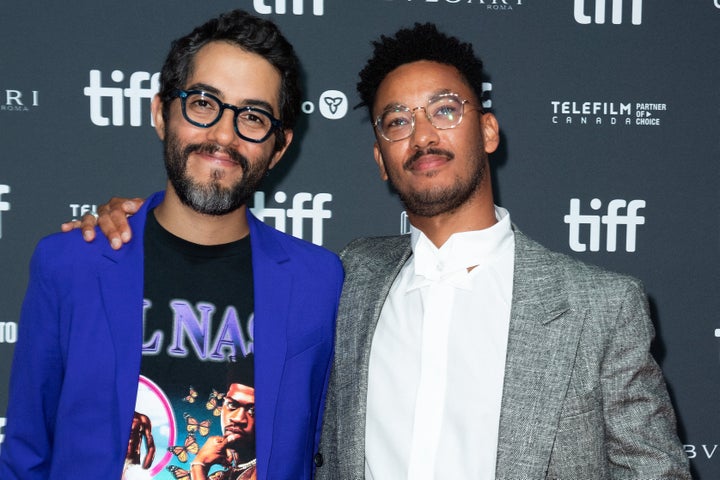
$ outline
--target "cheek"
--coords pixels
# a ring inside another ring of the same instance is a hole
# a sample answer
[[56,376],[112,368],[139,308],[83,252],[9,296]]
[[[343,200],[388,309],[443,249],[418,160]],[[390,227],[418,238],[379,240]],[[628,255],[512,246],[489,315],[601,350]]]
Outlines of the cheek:
[[378,162],[380,166],[386,170],[392,170],[390,171],[400,170],[404,161],[410,154],[406,145],[404,145],[404,141],[396,142],[391,144],[387,144],[382,148],[380,149],[382,156],[382,162]]

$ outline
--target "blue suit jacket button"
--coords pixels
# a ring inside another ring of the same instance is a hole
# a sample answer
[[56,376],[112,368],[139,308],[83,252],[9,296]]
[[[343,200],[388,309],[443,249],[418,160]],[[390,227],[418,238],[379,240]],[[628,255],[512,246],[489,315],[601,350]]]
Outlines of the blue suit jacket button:
[[317,453],[314,457],[314,459],[313,460],[316,467],[320,467],[323,465],[324,461],[323,457],[321,453]]

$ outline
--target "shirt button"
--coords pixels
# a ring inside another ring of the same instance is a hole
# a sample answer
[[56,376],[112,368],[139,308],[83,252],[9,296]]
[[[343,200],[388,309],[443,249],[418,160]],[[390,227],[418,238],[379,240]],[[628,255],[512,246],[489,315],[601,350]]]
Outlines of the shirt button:
[[323,457],[321,453],[317,453],[314,457],[314,459],[313,460],[316,467],[320,467],[323,465],[324,461]]

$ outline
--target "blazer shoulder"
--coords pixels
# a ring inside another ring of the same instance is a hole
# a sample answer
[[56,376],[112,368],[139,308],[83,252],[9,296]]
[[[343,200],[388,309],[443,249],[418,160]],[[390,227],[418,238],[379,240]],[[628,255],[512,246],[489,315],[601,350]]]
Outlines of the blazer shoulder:
[[285,257],[312,271],[329,273],[342,275],[342,265],[337,254],[323,247],[280,231],[266,224],[255,217],[251,216],[254,232],[260,235],[259,243],[253,243],[253,249],[261,245],[261,249],[278,258]]
[[396,256],[398,252],[401,252],[410,247],[410,235],[404,235],[366,237],[358,238],[352,241],[340,252],[340,256],[345,263],[354,259],[381,258]]
[[46,269],[63,269],[72,266],[78,262],[82,262],[89,266],[101,256],[102,251],[101,242],[105,241],[105,237],[100,235],[91,243],[86,242],[83,238],[80,230],[75,230],[65,233],[54,233],[41,238],[36,245],[31,263],[41,262]]
[[516,242],[516,271],[529,272],[535,272],[537,277],[546,277],[546,280],[554,279],[563,283],[569,291],[593,293],[597,295],[604,291],[616,292],[632,290],[643,292],[644,288],[640,280],[632,276],[611,271],[602,267],[584,262],[567,254],[550,250],[516,230],[515,234]]

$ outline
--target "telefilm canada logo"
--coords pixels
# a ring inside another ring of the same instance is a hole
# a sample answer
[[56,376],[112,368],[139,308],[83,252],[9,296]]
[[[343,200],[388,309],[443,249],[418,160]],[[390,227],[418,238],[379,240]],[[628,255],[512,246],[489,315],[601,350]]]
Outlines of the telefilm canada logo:
[[320,16],[324,15],[324,0],[253,0],[253,7],[256,12],[260,14],[277,14],[281,15],[291,13],[294,15],[303,15],[310,11],[315,16]]
[[647,102],[616,101],[572,100],[550,100],[551,112],[551,123],[556,125],[573,126],[600,126],[605,125],[614,126],[660,127],[668,111],[667,103]]
[[[100,70],[94,69],[89,71],[89,84],[84,89],[84,95],[89,97],[89,105],[90,119],[94,125],[103,127],[110,126],[121,127],[127,124],[133,127],[137,127],[149,124],[154,125],[151,113],[151,101],[159,89],[159,72],[153,73],[142,71],[137,71],[127,75],[122,70],[113,70],[108,77]],[[306,114],[312,114],[317,111],[326,119],[335,120],[345,117],[348,111],[348,102],[347,97],[342,91],[332,89],[322,92],[316,102],[309,100],[302,103],[302,111]]]
[[618,25],[627,23],[627,17],[633,25],[642,25],[642,18],[643,0],[574,0],[574,18],[577,23],[585,25],[593,23],[598,24],[605,24],[609,13],[611,24]]
[[0,111],[5,112],[27,112],[34,108],[39,107],[39,91],[35,90],[4,89],[6,90],[0,90],[1,97],[0,98]]
[[74,203],[68,205],[71,210],[71,218],[74,220],[79,219],[87,213],[97,214],[97,205],[93,204],[81,203]]
[[388,1],[401,1],[410,4],[442,4],[458,6],[459,5],[470,5],[479,7],[485,10],[496,11],[512,11],[516,8],[524,6],[524,5],[527,0],[385,0]]

